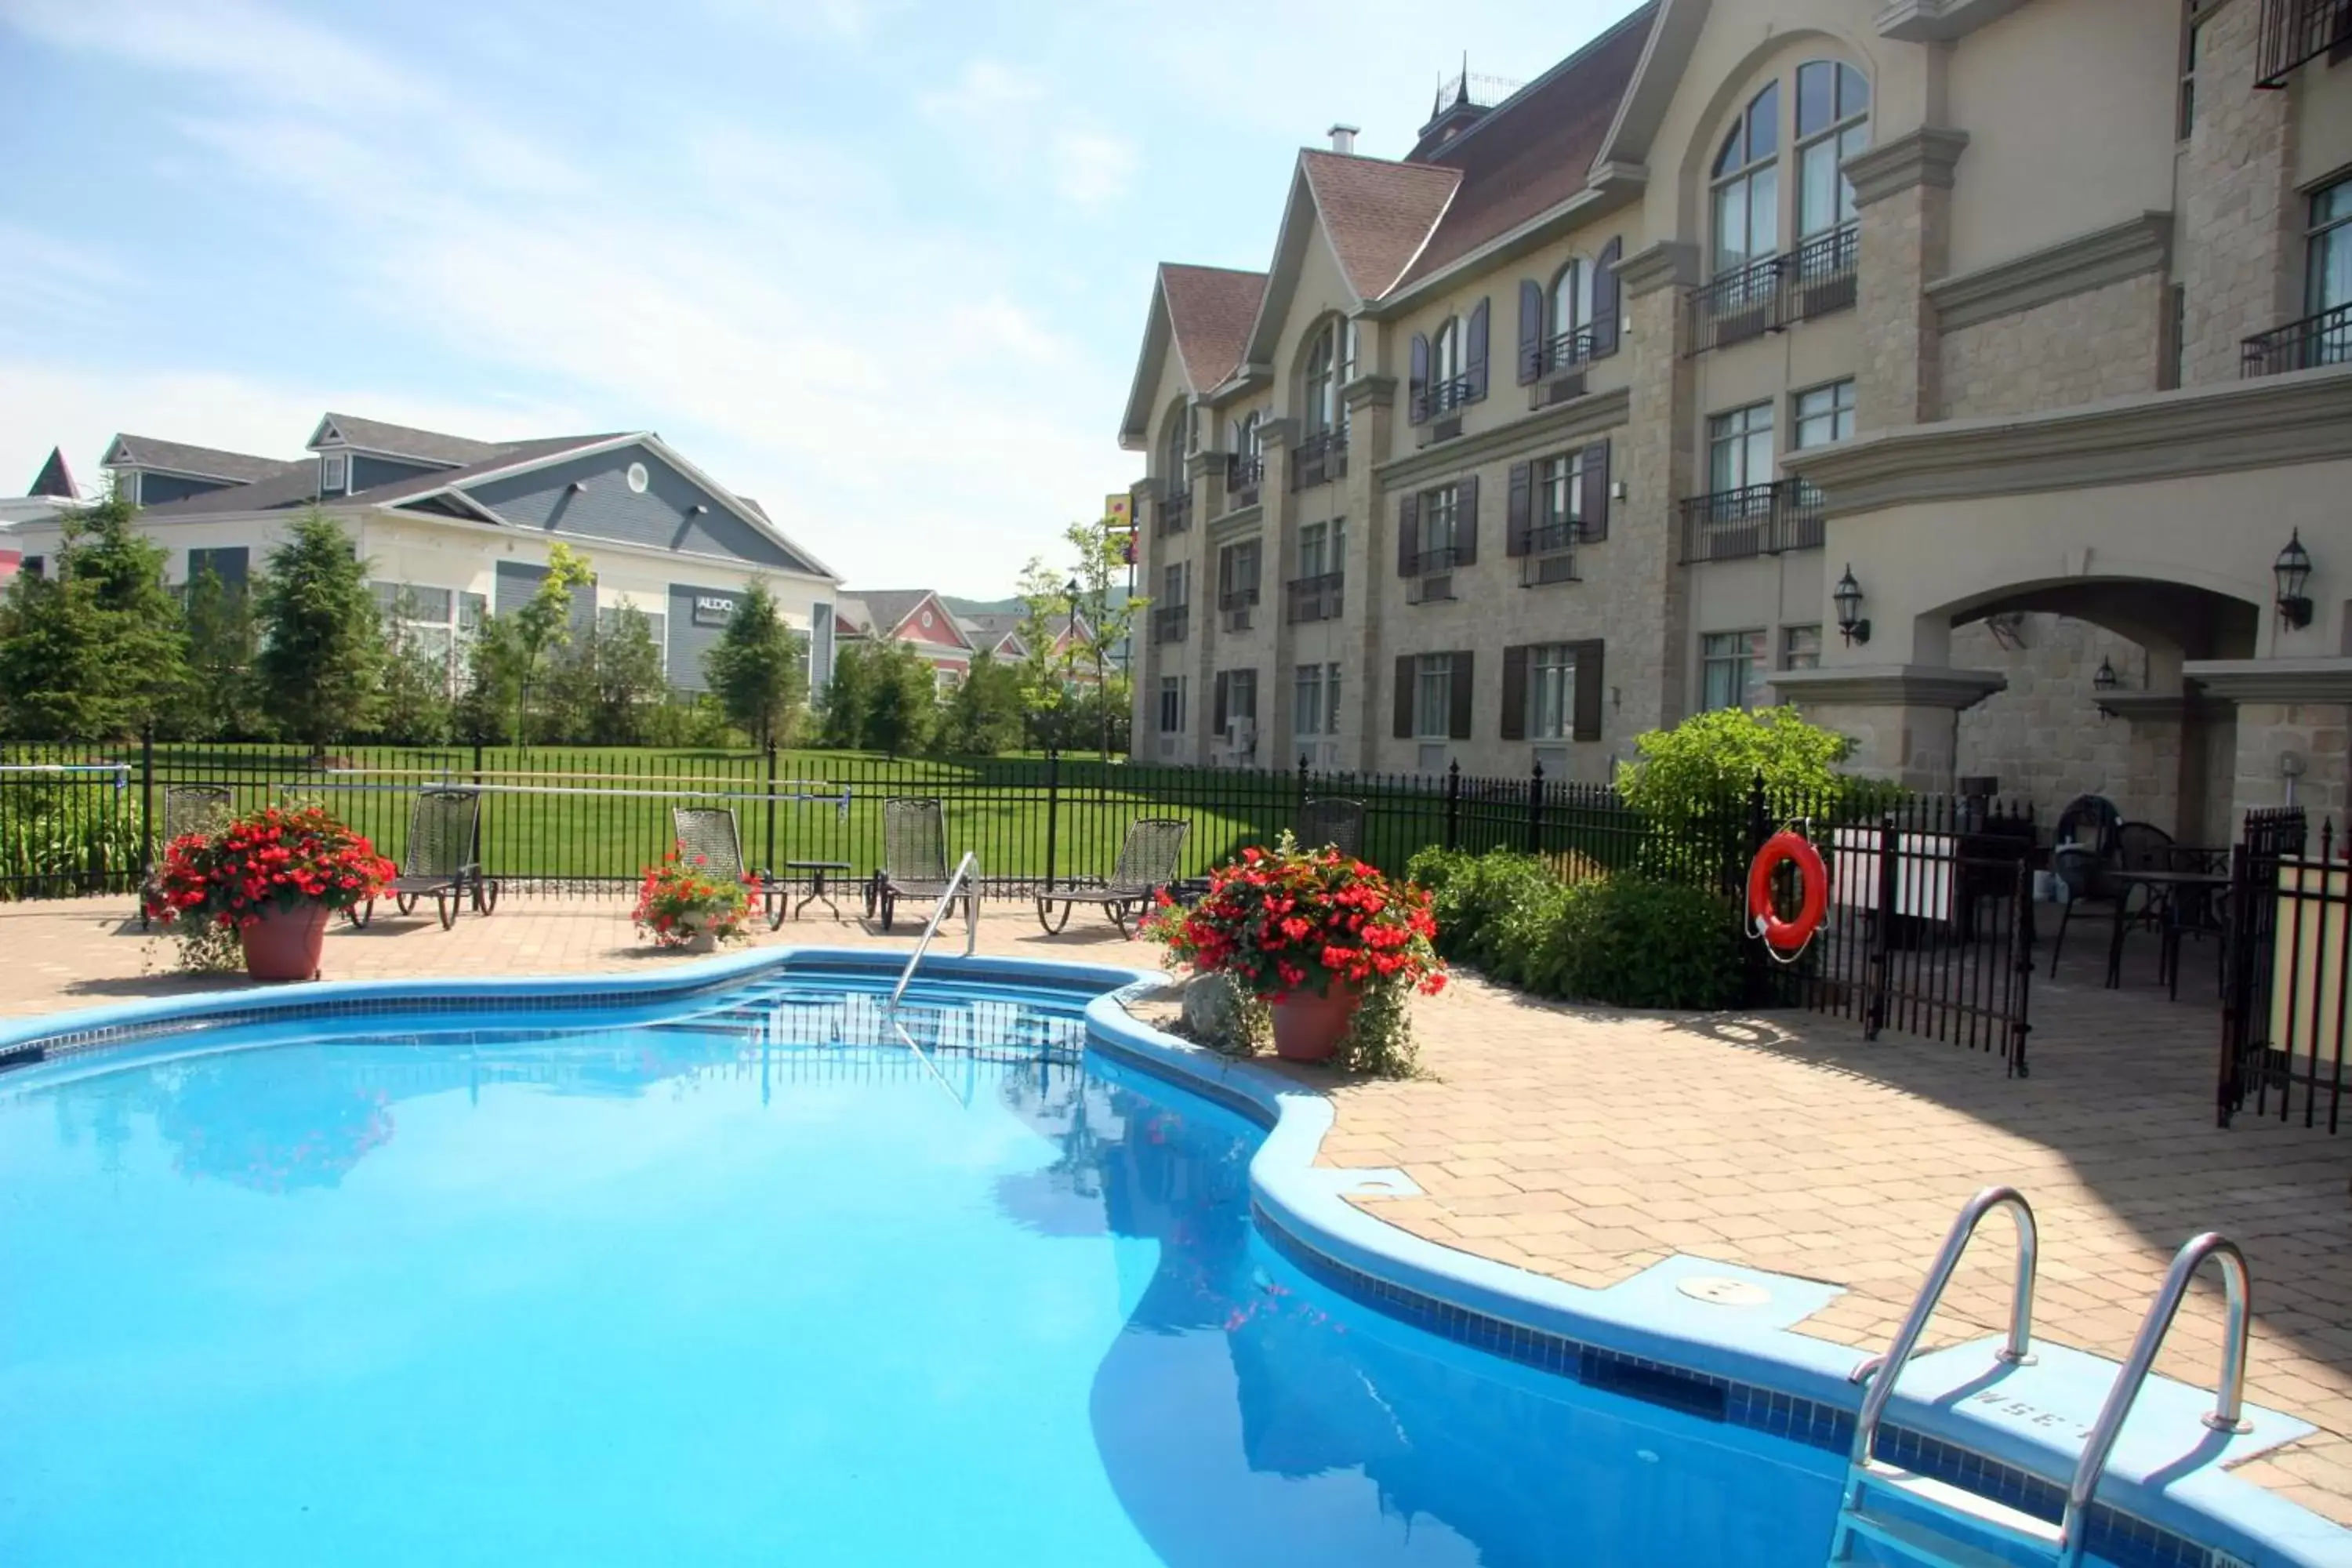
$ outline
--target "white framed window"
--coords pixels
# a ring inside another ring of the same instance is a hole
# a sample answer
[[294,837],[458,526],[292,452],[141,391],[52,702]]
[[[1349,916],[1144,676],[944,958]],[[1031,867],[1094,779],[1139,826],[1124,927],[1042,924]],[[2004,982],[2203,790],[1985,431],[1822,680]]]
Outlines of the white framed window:
[[1801,449],[1846,439],[1855,432],[1855,381],[1850,378],[1799,393],[1794,396],[1794,447]]
[[[2352,304],[2352,178],[2315,191],[2310,199],[2310,220],[2307,235],[2306,289],[2306,315],[2315,316]],[[2346,344],[2352,335],[2336,330],[2324,333],[2315,347],[2334,346],[2335,352],[2312,360],[2312,363],[2334,363],[2347,357]]]
[[1340,663],[1307,663],[1296,667],[1294,679],[1293,734],[1302,739],[1339,733],[1341,667]]
[[1189,449],[1191,416],[1188,409],[1180,408],[1171,418],[1161,455],[1162,468],[1162,492],[1171,494],[1187,489],[1186,457]]
[[1709,490],[1717,494],[1770,482],[1774,476],[1773,405],[1765,401],[1713,416],[1709,421]]
[[1451,565],[1458,542],[1458,512],[1459,487],[1450,484],[1423,494],[1420,503],[1419,541],[1423,571],[1444,571]]
[[649,472],[646,464],[642,462],[632,462],[626,468],[625,478],[627,488],[632,493],[644,494],[649,487]]
[[348,489],[349,459],[347,453],[331,451],[321,455],[320,489],[322,494],[342,494]]
[[1415,688],[1412,707],[1414,737],[1423,740],[1443,740],[1450,738],[1453,658],[1450,653],[1419,655],[1415,664]]
[[1326,574],[1329,525],[1324,521],[1302,525],[1299,532],[1297,545],[1297,576],[1302,579],[1317,578]]
[[1758,629],[1708,634],[1702,637],[1702,709],[1707,710],[1733,708],[1754,708],[1761,702],[1768,666],[1765,631]]
[[1719,276],[1777,255],[1779,249],[1780,207],[1778,153],[1780,132],[1780,89],[1777,80],[1760,89],[1726,134],[1712,167],[1712,272]]
[[1571,258],[1555,277],[1549,297],[1548,307],[1551,339],[1560,339],[1590,324],[1591,314],[1591,273],[1583,259]]
[[1343,410],[1339,394],[1342,373],[1342,335],[1352,339],[1352,322],[1343,328],[1339,322],[1327,322],[1317,333],[1310,347],[1302,384],[1301,403],[1305,429],[1310,436],[1323,433],[1341,425]]
[[458,629],[462,632],[478,631],[488,611],[488,599],[487,595],[469,592],[460,592],[457,595]]
[[[1465,361],[1464,330],[1459,317],[1448,317],[1431,337],[1431,372],[1433,395],[1448,386],[1463,374]],[[1438,400],[1442,406],[1445,399],[1439,395]]]
[[1179,674],[1160,677],[1159,690],[1158,726],[1160,732],[1166,734],[1181,733],[1185,728],[1186,708],[1186,679]]
[[1545,458],[1539,466],[1538,511],[1531,548],[1538,552],[1565,548],[1576,542],[1581,528],[1582,495],[1585,456],[1582,449]]
[[1161,606],[1171,609],[1181,608],[1189,604],[1190,562],[1178,562],[1167,565],[1163,570],[1164,591],[1161,597]]
[[1791,626],[1783,627],[1780,668],[1790,670],[1807,669],[1819,668],[1822,644],[1822,627],[1817,624],[1807,626]]
[[1563,741],[1572,735],[1576,664],[1574,650],[1567,645],[1538,645],[1528,650],[1526,727],[1527,737],[1535,741]]
[[1843,162],[1868,147],[1870,96],[1866,79],[1852,66],[1828,59],[1801,63],[1796,74],[1795,115],[1798,174],[1798,235],[1801,240],[1832,231],[1855,220],[1853,187],[1841,172]]

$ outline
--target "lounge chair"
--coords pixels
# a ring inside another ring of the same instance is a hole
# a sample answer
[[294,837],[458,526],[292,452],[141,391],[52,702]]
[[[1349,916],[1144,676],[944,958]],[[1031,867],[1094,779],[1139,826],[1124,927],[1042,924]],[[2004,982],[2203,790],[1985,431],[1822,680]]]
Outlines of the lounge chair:
[[1360,858],[1365,817],[1364,803],[1356,799],[1325,797],[1305,800],[1300,810],[1297,837],[1300,848],[1310,850],[1334,847],[1346,856]]
[[[442,786],[421,789],[415,798],[399,873],[385,889],[403,917],[410,914],[425,896],[433,896],[442,929],[450,930],[467,901],[479,916],[493,913],[501,887],[498,880],[486,878],[478,860],[480,794],[470,788]],[[345,912],[354,925],[364,928],[372,922],[374,899]]]
[[[1050,934],[1058,934],[1066,928],[1075,904],[1083,902],[1099,905],[1123,936],[1131,936],[1130,922],[1139,918],[1160,892],[1173,882],[1181,851],[1189,833],[1189,821],[1173,818],[1139,818],[1130,824],[1109,880],[1098,885],[1066,886],[1039,892],[1035,901],[1038,922]],[[1058,904],[1058,920],[1050,912]]]
[[169,844],[192,833],[210,833],[226,825],[234,815],[233,792],[226,785],[182,784],[164,786],[162,832],[154,846],[152,864],[142,882],[141,897],[141,922],[142,930],[150,928],[149,904],[161,891],[161,870]]
[[[674,834],[681,858],[690,861],[698,856],[711,870],[729,873],[740,880],[751,875],[743,856],[736,816],[731,807],[673,807],[672,812]],[[758,873],[762,911],[772,931],[782,924],[787,890],[764,868]]]
[[[868,919],[878,917],[883,931],[891,931],[899,901],[935,902],[947,896],[950,878],[942,802],[934,797],[893,797],[884,800],[884,848],[882,863],[868,882],[865,910]],[[958,892],[968,920],[977,920],[977,888],[968,881]]]

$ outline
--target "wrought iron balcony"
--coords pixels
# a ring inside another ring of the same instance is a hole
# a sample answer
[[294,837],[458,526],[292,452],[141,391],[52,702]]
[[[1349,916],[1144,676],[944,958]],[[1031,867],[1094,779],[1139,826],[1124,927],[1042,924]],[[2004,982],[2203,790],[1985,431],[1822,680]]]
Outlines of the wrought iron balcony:
[[1695,354],[1739,342],[1855,304],[1859,226],[1851,224],[1810,240],[1790,254],[1769,258],[1722,275],[1693,291],[1688,298],[1687,353]]
[[1264,469],[1263,457],[1234,453],[1226,456],[1225,483],[1227,505],[1230,510],[1258,504]]
[[2263,0],[2258,53],[2256,87],[2274,89],[2285,87],[2293,72],[2303,64],[2334,51],[2352,47],[2352,0]]
[[1192,522],[1192,492],[1187,489],[1171,489],[1163,491],[1156,504],[1159,531],[1163,534],[1181,533],[1189,529]]
[[1152,643],[1156,646],[1181,642],[1187,640],[1189,623],[1189,605],[1178,604],[1153,607],[1150,613]]
[[1462,408],[1475,398],[1477,392],[1477,378],[1467,373],[1446,379],[1430,382],[1412,400],[1412,423],[1420,424]]
[[2242,345],[2242,377],[2249,378],[2352,362],[2352,304],[2347,304],[2244,340]]
[[1685,499],[1681,504],[1684,531],[1683,563],[1741,559],[1820,546],[1824,542],[1823,506],[1819,489],[1802,479],[1785,479]]
[[1344,574],[1333,573],[1290,580],[1286,585],[1287,600],[1287,621],[1292,624],[1336,619],[1342,615]]
[[1536,346],[1528,355],[1527,370],[1530,379],[1543,380],[1580,369],[1592,358],[1595,338],[1594,328],[1589,324],[1557,335]]
[[1303,439],[1292,452],[1289,467],[1291,489],[1295,491],[1332,481],[1347,473],[1348,434],[1345,428],[1336,427],[1313,433]]
[[1574,550],[1582,538],[1581,525],[1570,519],[1545,522],[1528,530],[1521,564],[1521,585],[1531,586],[1580,580],[1576,564]]

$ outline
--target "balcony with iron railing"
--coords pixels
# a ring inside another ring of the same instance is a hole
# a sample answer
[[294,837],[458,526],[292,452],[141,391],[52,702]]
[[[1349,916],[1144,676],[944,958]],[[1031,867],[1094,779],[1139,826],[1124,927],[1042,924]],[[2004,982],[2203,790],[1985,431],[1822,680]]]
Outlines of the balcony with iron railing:
[[1740,342],[1855,305],[1857,288],[1858,227],[1851,224],[1807,241],[1790,254],[1769,258],[1725,273],[1691,292],[1687,301],[1687,353],[1696,354]]
[[1528,531],[1521,561],[1521,585],[1531,586],[1580,580],[1576,564],[1575,547],[1582,539],[1581,524],[1571,519],[1544,521]]
[[2294,70],[2320,56],[2352,51],[2352,0],[2263,0],[2258,49],[2256,87],[2274,89],[2285,87]]
[[1408,562],[1408,604],[1422,604],[1453,600],[1455,596],[1453,588],[1453,574],[1456,568],[1465,563],[1463,551],[1454,545],[1423,549]]
[[1412,422],[1418,424],[1446,416],[1475,401],[1477,395],[1477,377],[1468,372],[1443,380],[1434,380],[1423,388],[1414,400]]
[[1255,583],[1244,586],[1229,589],[1220,594],[1217,601],[1223,630],[1230,632],[1244,631],[1251,628],[1255,606],[1259,603],[1260,590]]
[[1181,604],[1155,606],[1150,612],[1151,638],[1155,646],[1184,642],[1188,637],[1189,619],[1189,605]]
[[1528,351],[1524,368],[1528,380],[1542,382],[1577,374],[1593,358],[1596,341],[1595,328],[1589,324],[1555,335]]
[[1180,533],[1189,530],[1192,521],[1192,492],[1187,489],[1171,489],[1162,492],[1155,507],[1159,531],[1163,535]]
[[2244,340],[2242,345],[2242,377],[2251,378],[2352,362],[2352,303],[2347,303]]
[[1258,504],[1264,471],[1263,457],[1253,454],[1233,453],[1226,456],[1225,489],[1228,510],[1235,510]]
[[1823,545],[1825,527],[1822,495],[1817,488],[1801,479],[1784,479],[1685,499],[1681,504],[1684,535],[1683,563],[1751,558]]
[[1297,491],[1335,480],[1347,473],[1348,431],[1343,426],[1317,431],[1304,437],[1292,451],[1289,466],[1291,489]]
[[1290,580],[1286,585],[1287,604],[1286,620],[1294,624],[1337,619],[1342,615],[1344,575],[1339,572]]

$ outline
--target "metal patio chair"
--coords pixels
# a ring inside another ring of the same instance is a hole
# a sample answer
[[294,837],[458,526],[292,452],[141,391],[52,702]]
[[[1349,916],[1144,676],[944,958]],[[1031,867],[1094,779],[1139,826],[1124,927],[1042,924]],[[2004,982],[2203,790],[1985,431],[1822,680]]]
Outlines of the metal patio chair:
[[[889,797],[883,802],[884,831],[883,860],[867,884],[866,912],[867,919],[878,918],[883,931],[891,931],[900,901],[935,902],[946,897],[951,878],[947,849],[943,803],[936,797]],[[977,888],[968,882],[958,893],[968,921],[977,920]]]
[[[674,835],[681,858],[690,862],[699,858],[709,869],[727,873],[741,881],[752,874],[745,862],[735,813],[730,807],[672,807]],[[772,931],[782,922],[787,889],[763,868],[758,873],[762,912]]]
[[[1183,819],[1146,817],[1130,823],[1110,878],[1099,885],[1066,886],[1040,892],[1035,899],[1037,920],[1048,934],[1059,934],[1066,926],[1076,903],[1098,904],[1122,935],[1131,937],[1130,922],[1139,921],[1159,894],[1173,881],[1183,846],[1189,835],[1190,823]],[[1051,915],[1054,905],[1059,905],[1058,920]]]
[[1339,797],[1321,797],[1306,800],[1301,806],[1296,837],[1301,849],[1315,850],[1329,846],[1352,858],[1360,858],[1366,808],[1362,801]]
[[176,839],[195,833],[211,833],[225,826],[235,816],[233,792],[226,785],[201,784],[183,784],[164,785],[162,833],[155,845],[153,860],[142,882],[141,896],[141,929],[150,929],[149,901],[161,891],[161,869],[166,847]]
[[[425,897],[433,896],[442,929],[452,929],[459,910],[469,901],[476,913],[486,917],[494,911],[500,890],[499,881],[486,877],[478,861],[480,793],[469,788],[442,786],[421,789],[416,795],[399,873],[385,889],[402,916],[408,916]],[[345,912],[352,924],[363,928],[372,923],[374,899]]]

